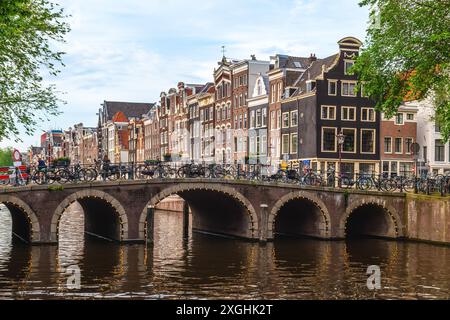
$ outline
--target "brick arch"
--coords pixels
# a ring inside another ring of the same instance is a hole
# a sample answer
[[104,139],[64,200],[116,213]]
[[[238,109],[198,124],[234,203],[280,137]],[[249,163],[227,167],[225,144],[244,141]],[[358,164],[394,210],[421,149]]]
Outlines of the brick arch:
[[302,199],[308,201],[312,203],[321,211],[323,220],[323,228],[321,228],[321,236],[325,238],[331,238],[331,225],[330,227],[331,220],[329,212],[327,207],[322,200],[312,193],[303,191],[298,191],[296,192],[291,192],[287,194],[277,201],[274,206],[273,206],[268,218],[268,239],[273,239],[274,235],[275,225],[275,220],[282,207],[289,202],[293,200]]
[[118,200],[113,197],[107,193],[97,190],[88,189],[74,193],[65,198],[58,206],[55,211],[52,217],[51,228],[51,241],[58,241],[58,225],[64,210],[68,208],[72,204],[77,201],[86,198],[96,198],[104,200],[110,204],[114,208],[117,213],[119,217],[120,229],[120,241],[128,239],[128,218],[126,214],[125,210]]
[[14,196],[6,195],[0,195],[0,202],[6,205],[9,204],[14,206],[21,210],[26,214],[30,227],[31,232],[30,237],[30,241],[31,243],[40,241],[40,226],[39,221],[34,211],[21,199]]
[[251,230],[252,238],[257,239],[259,230],[259,226],[258,217],[254,208],[248,199],[235,189],[224,185],[216,184],[197,184],[193,183],[188,185],[179,184],[166,188],[151,198],[151,199],[146,205],[141,213],[139,223],[139,235],[140,239],[145,239],[145,230],[147,211],[148,206],[156,206],[160,202],[169,196],[188,191],[196,190],[215,191],[232,197],[240,203],[246,208],[250,218],[249,230]]
[[348,219],[353,212],[361,207],[369,205],[373,205],[384,209],[393,222],[396,237],[401,237],[405,236],[402,221],[397,211],[384,200],[379,198],[367,198],[362,200],[352,201],[351,203],[347,208],[344,215],[341,218],[339,224],[339,236],[344,237],[346,236],[345,232]]

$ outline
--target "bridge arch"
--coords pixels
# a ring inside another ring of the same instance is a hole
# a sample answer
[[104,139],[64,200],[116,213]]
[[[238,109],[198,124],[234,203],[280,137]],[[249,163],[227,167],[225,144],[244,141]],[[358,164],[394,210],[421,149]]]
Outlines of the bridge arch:
[[161,201],[170,196],[177,195],[183,198],[191,207],[193,209],[191,205],[197,201],[190,199],[189,194],[197,192],[203,192],[207,195],[225,195],[228,199],[232,199],[246,211],[247,215],[247,220],[245,223],[245,230],[242,230],[241,234],[236,234],[237,236],[252,239],[258,239],[259,227],[258,217],[253,205],[251,203],[242,193],[231,187],[225,185],[214,183],[215,184],[201,183],[191,183],[187,184],[182,184],[174,185],[165,188],[157,194],[153,196],[143,209],[140,215],[139,226],[139,236],[142,240],[146,238],[146,228],[147,208],[150,206],[157,206]]
[[[99,190],[87,189],[72,194],[65,198],[58,206],[54,212],[51,223],[51,241],[58,241],[59,233],[58,235],[59,223],[64,212],[69,206],[75,202],[79,202],[85,211],[88,209],[90,204],[97,204],[101,203],[104,205],[109,205],[114,212],[118,221],[117,225],[118,229],[116,233],[116,240],[120,241],[128,239],[128,219],[124,208],[119,201],[109,194]],[[89,213],[85,212],[85,216]]]
[[[366,198],[361,200],[351,201],[344,214],[340,219],[339,226],[340,236],[344,238],[350,235],[352,231],[348,228],[356,228],[356,226],[351,226],[352,221],[351,220],[352,216],[357,215],[362,217],[366,214],[364,221],[367,227],[361,226],[364,229],[371,225],[371,230],[365,235],[393,238],[399,238],[405,236],[401,218],[397,211],[384,200],[377,198]],[[357,226],[359,221],[359,223],[363,223],[363,219],[359,219],[352,223]],[[368,213],[360,212],[365,209]],[[368,219],[370,214],[373,219]]]
[[8,195],[0,195],[0,203],[4,204],[7,207],[11,214],[13,222],[13,231],[24,239],[30,242],[40,242],[40,226],[39,221],[36,215],[29,205],[19,198],[14,196]]
[[313,193],[304,191],[297,191],[295,192],[291,192],[287,194],[277,201],[274,206],[273,206],[268,218],[268,239],[273,239],[275,234],[276,228],[276,221],[277,217],[286,205],[295,201],[301,201],[312,206],[312,209],[316,209],[320,215],[315,218],[320,218],[316,223],[316,230],[315,234],[309,234],[315,237],[324,238],[331,238],[331,227],[330,222],[331,220],[329,212],[327,207],[323,201]]

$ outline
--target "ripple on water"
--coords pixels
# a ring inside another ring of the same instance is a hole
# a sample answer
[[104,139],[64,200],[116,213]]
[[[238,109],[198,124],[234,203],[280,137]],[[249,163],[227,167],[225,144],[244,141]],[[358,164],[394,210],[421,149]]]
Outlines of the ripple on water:
[[[10,214],[4,206],[0,206],[0,299],[24,298],[29,299],[129,299],[133,298],[158,299],[203,299],[207,298],[236,299],[450,299],[450,248],[416,243],[406,243],[378,240],[360,240],[356,242],[327,242],[301,239],[281,239],[262,247],[258,244],[194,234],[187,243],[182,237],[182,217],[178,213],[158,211],[155,216],[155,242],[153,246],[136,245],[126,246],[92,241],[84,237],[84,215],[81,207],[75,204],[64,213],[61,219],[59,246],[28,247],[12,244]],[[380,265],[382,273],[382,290],[375,292],[369,291],[366,286],[368,265]],[[81,271],[81,290],[67,290],[66,267],[77,264]]]

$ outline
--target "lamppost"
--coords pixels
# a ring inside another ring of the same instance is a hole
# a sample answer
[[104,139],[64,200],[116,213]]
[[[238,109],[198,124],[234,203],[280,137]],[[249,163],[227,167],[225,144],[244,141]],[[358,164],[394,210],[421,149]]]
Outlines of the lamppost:
[[339,171],[338,175],[339,177],[338,182],[340,188],[341,186],[342,178],[341,180],[342,162],[342,148],[344,144],[345,140],[345,136],[342,131],[337,135],[337,136],[339,148],[338,150],[339,154]]

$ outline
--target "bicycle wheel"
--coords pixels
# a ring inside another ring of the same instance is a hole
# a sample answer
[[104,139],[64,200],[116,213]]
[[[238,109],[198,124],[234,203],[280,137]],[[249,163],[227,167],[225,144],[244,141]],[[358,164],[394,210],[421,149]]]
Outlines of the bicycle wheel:
[[90,182],[94,181],[96,177],[96,173],[91,169],[81,169],[79,173],[79,179],[82,181],[86,182]]
[[207,178],[207,179],[211,178],[211,172],[209,168],[207,167],[203,167],[202,172],[202,177]]
[[120,179],[121,174],[119,170],[112,170],[114,171],[109,171],[107,174],[107,179],[111,181],[116,181]]
[[62,184],[66,184],[67,183],[71,180],[71,176],[69,172],[65,169],[60,169],[62,170],[58,170],[55,174],[56,177],[58,177],[58,181]]
[[180,168],[179,169],[177,172],[177,176],[180,178],[187,178],[188,176],[188,168],[185,166],[184,166]]
[[45,172],[40,171],[35,173],[34,172],[32,179],[35,183],[39,185],[43,185],[47,183],[47,178]]
[[372,185],[372,180],[369,178],[361,178],[358,183],[358,188],[361,190],[367,190],[371,189],[373,184]]
[[402,189],[409,193],[411,193],[415,191],[415,185],[417,184],[418,189],[420,190],[420,181],[415,181],[415,179],[407,179],[407,180],[403,182]]
[[225,177],[225,173],[222,167],[218,166],[217,165],[214,169],[214,177],[218,179],[223,179]]
[[390,192],[395,191],[397,188],[397,184],[395,180],[391,179],[382,179],[384,180],[380,181],[381,189],[385,191]]
[[140,165],[136,167],[135,172],[135,179],[145,179],[146,177],[147,176],[143,174],[144,171],[148,171],[145,165]]

